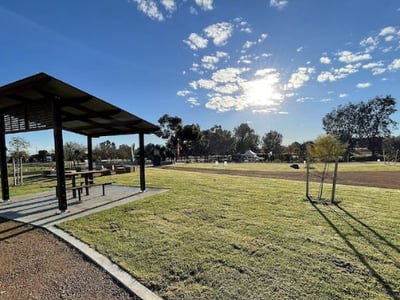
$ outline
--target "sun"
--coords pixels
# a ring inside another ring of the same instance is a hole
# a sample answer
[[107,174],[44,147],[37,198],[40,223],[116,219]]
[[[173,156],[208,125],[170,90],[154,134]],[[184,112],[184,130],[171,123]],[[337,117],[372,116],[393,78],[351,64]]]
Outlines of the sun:
[[275,106],[280,104],[282,99],[282,95],[277,91],[276,85],[276,81],[269,78],[259,79],[245,82],[243,85],[244,95],[246,103],[249,106],[266,107]]

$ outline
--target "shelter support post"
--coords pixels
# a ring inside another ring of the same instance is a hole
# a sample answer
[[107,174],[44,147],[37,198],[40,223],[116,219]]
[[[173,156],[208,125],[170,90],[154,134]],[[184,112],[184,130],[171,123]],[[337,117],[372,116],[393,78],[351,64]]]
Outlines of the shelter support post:
[[8,176],[6,151],[7,151],[6,145],[5,134],[4,114],[2,111],[0,114],[0,159],[1,169],[0,167],[1,175],[2,197],[3,200],[5,201],[9,200],[9,189]]
[[65,179],[65,170],[64,161],[63,144],[62,127],[61,112],[56,98],[53,105],[53,113],[54,127],[53,131],[55,148],[56,169],[57,183],[57,192],[58,204],[59,210],[63,212],[67,209],[66,184]]
[[139,142],[140,164],[140,188],[142,192],[145,191],[146,187],[145,186],[145,154],[144,137],[144,133],[139,133]]
[[[92,138],[91,136],[87,136],[87,150],[88,158],[87,156],[88,162],[88,170],[93,170],[93,155],[92,142]],[[89,177],[90,180],[93,181],[93,174],[90,174]]]

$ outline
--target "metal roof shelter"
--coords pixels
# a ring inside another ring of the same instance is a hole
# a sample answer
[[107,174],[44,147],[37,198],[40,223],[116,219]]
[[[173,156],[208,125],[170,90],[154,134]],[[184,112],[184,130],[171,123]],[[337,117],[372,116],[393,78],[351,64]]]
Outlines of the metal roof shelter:
[[140,160],[140,180],[141,190],[145,190],[144,157],[144,134],[156,133],[160,129],[155,125],[81,90],[44,73],[34,75],[0,87],[0,156],[2,192],[3,200],[9,200],[9,191],[6,156],[6,145],[5,138],[6,134],[53,129],[56,161],[57,183],[57,193],[59,209],[64,212],[67,208],[62,130],[65,130],[87,136],[88,156],[88,168],[93,169],[92,150],[92,137],[132,134],[139,134]]

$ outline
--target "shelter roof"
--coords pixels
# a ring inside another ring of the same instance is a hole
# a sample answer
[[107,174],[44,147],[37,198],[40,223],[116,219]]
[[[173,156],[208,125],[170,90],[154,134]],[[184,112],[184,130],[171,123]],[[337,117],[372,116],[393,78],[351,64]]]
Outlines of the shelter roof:
[[83,135],[95,137],[143,133],[154,133],[158,131],[159,127],[124,110],[44,73],[37,74],[0,87],[0,112],[4,115],[5,133],[14,133],[48,129],[53,128],[54,118],[52,107],[58,106],[61,113],[62,129]]

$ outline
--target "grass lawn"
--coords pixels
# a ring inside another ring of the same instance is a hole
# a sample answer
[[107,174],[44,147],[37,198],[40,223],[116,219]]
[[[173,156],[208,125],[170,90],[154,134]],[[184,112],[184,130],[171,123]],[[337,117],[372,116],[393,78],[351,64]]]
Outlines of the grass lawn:
[[[399,299],[400,265],[400,191],[374,188],[338,186],[337,196],[342,202],[340,207],[319,205],[314,206],[304,199],[304,182],[196,173],[151,168],[147,170],[147,186],[169,188],[168,192],[143,199],[127,205],[62,224],[61,227],[89,244],[127,270],[142,283],[166,299],[389,299]],[[132,183],[132,173],[111,178],[120,183]],[[135,172],[135,184],[139,182]]]

